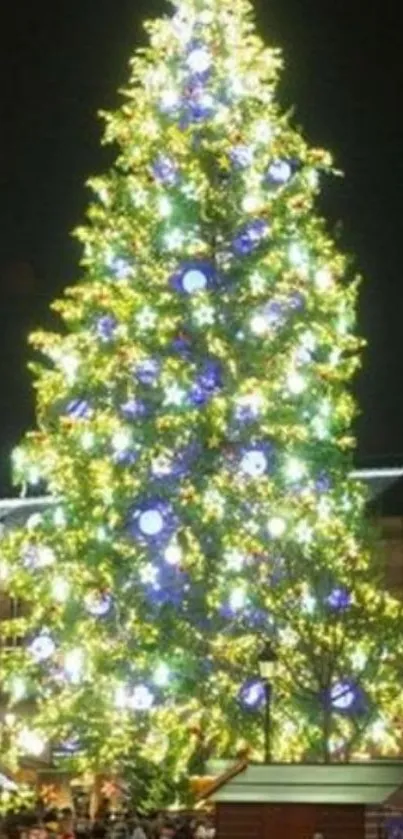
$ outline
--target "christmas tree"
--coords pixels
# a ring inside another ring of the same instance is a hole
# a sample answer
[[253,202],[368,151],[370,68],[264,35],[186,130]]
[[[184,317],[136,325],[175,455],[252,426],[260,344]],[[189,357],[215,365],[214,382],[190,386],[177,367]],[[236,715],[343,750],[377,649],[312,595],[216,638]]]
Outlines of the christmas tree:
[[281,59],[277,50],[265,48],[255,33],[251,9],[245,0],[177,0],[173,15],[147,25],[151,45],[135,55],[123,106],[106,117],[106,140],[120,149],[114,169],[90,182],[95,196],[78,236],[83,245],[83,277],[54,307],[64,323],[60,334],[36,333],[31,341],[47,360],[35,364],[38,430],[29,435],[14,458],[16,482],[25,486],[45,485],[55,500],[45,514],[3,538],[2,575],[10,594],[26,604],[20,618],[3,625],[7,637],[24,637],[27,643],[1,653],[2,680],[10,711],[3,740],[10,757],[51,744],[54,755],[99,773],[155,763],[177,780],[212,756],[232,758],[246,746],[256,758],[262,758],[264,686],[259,678],[258,661],[264,644],[270,643],[278,659],[274,701],[274,758],[281,760],[342,760],[355,754],[392,753],[399,747],[392,717],[398,693],[393,637],[399,606],[381,590],[381,576],[372,557],[364,521],[365,493],[350,476],[354,443],[351,428],[356,409],[348,386],[358,366],[361,341],[353,334],[358,283],[346,281],[347,266],[314,208],[322,177],[333,170],[329,154],[309,147],[275,101]]

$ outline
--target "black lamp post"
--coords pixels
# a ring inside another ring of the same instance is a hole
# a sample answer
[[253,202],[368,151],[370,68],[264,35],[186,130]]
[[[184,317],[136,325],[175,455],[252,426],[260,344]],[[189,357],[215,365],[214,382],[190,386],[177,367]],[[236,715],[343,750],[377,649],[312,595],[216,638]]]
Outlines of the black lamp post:
[[264,730],[264,741],[265,745],[264,754],[264,760],[265,764],[271,763],[272,757],[272,726],[271,711],[272,689],[272,682],[275,669],[278,658],[276,653],[270,643],[267,642],[259,658],[259,669],[265,691],[265,707]]

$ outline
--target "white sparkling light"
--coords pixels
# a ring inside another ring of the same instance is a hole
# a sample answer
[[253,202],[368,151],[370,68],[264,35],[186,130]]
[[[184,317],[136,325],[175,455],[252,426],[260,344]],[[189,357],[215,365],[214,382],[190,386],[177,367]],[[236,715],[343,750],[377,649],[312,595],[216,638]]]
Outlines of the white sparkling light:
[[272,125],[268,122],[264,120],[260,120],[256,125],[254,129],[254,136],[256,140],[261,143],[269,143],[273,138],[274,134],[274,130]]
[[86,451],[90,451],[93,447],[95,443],[95,438],[96,440],[94,433],[90,431],[87,431],[82,434],[81,438],[81,442],[82,448]]
[[311,526],[307,524],[307,522],[302,521],[296,526],[295,531],[295,539],[301,544],[308,545],[313,541],[314,532]]
[[114,450],[117,454],[122,454],[126,452],[131,446],[133,441],[132,434],[129,430],[124,430],[122,429],[114,434],[112,438],[112,446]]
[[170,680],[171,673],[169,668],[166,664],[162,663],[156,667],[153,678],[154,684],[160,687],[164,687],[168,685]]
[[315,285],[318,290],[322,292],[326,292],[332,289],[334,283],[332,275],[329,269],[324,268],[317,271],[315,275]]
[[82,682],[85,658],[83,650],[77,648],[66,653],[64,657],[64,670],[70,682],[76,685]]
[[154,696],[146,686],[137,686],[130,695],[129,700],[129,707],[134,710],[143,711],[149,711],[152,707],[154,703]]
[[268,330],[268,326],[267,321],[263,314],[254,314],[251,319],[250,326],[252,332],[256,335],[261,336],[265,334]]
[[306,614],[313,615],[316,609],[317,603],[317,599],[312,595],[308,592],[305,592],[301,598],[301,605],[302,609]]
[[187,395],[186,391],[177,384],[173,384],[165,389],[164,404],[167,406],[173,405],[178,407],[182,405],[185,400]]
[[76,355],[72,354],[65,353],[59,356],[58,362],[61,369],[64,373],[69,384],[73,384],[76,380],[78,372],[80,365],[80,360]]
[[64,511],[62,507],[57,507],[53,515],[53,520],[56,527],[62,527],[66,526],[67,522],[66,516]]
[[156,325],[157,319],[157,315],[155,311],[149,307],[145,307],[136,315],[136,321],[140,329],[146,330],[151,329]]
[[27,686],[25,680],[19,676],[15,676],[11,681],[10,686],[10,691],[12,698],[14,702],[18,702],[22,700],[26,696],[27,692]]
[[260,477],[266,473],[268,463],[266,455],[261,451],[250,451],[245,453],[241,460],[240,467],[242,472],[251,477]]
[[244,588],[235,588],[231,593],[229,599],[229,606],[231,611],[235,612],[239,611],[243,609],[246,603],[246,594]]
[[197,324],[201,326],[214,324],[215,320],[215,311],[213,307],[206,304],[197,308],[194,313],[194,318]]
[[70,592],[70,586],[69,582],[65,579],[61,577],[56,577],[52,583],[52,592],[53,596],[57,602],[62,603],[67,602]]
[[17,740],[17,744],[20,750],[27,754],[31,755],[35,757],[39,757],[45,752],[46,744],[41,735],[36,731],[25,728],[19,733]]
[[236,399],[236,404],[239,409],[246,409],[250,411],[253,416],[257,418],[260,414],[263,409],[264,405],[264,400],[262,395],[258,392],[254,392],[249,394],[242,396]]
[[269,520],[268,525],[268,530],[270,535],[274,538],[280,538],[285,535],[286,529],[286,523],[284,519],[279,517],[274,517]]
[[187,59],[187,64],[190,70],[194,73],[198,73],[202,74],[206,72],[210,67],[211,63],[211,56],[209,52],[203,47],[197,47],[190,52]]
[[297,243],[291,243],[289,250],[289,259],[291,264],[295,267],[299,269],[306,269],[309,262],[309,258],[307,252]]
[[179,94],[177,90],[171,89],[166,89],[163,93],[161,97],[161,105],[164,110],[170,110],[175,108],[179,103]]
[[179,565],[182,559],[183,555],[181,548],[177,542],[172,542],[166,549],[164,555],[166,562],[170,565],[175,566]]
[[243,568],[246,562],[246,558],[244,554],[238,550],[234,549],[225,553],[226,568],[230,571],[240,572]]
[[181,229],[175,229],[170,231],[165,235],[164,240],[166,246],[169,251],[173,251],[182,247],[184,243],[184,235]]
[[53,639],[47,635],[40,635],[29,645],[28,649],[34,659],[38,662],[44,661],[52,656],[56,648]]
[[141,582],[146,585],[157,585],[159,573],[158,569],[151,564],[148,565],[141,569],[139,574]]
[[291,482],[298,482],[303,479],[306,474],[306,467],[304,463],[296,458],[291,457],[286,460],[284,470],[287,481],[288,480]]
[[167,196],[161,196],[158,201],[158,212],[162,218],[167,218],[171,215],[172,211],[172,206],[171,202]]
[[296,395],[301,395],[305,391],[306,387],[306,380],[301,374],[296,371],[289,372],[287,379],[287,387],[291,394]]
[[250,287],[253,294],[259,294],[263,293],[266,287],[266,282],[264,277],[258,272],[254,272],[250,278]]

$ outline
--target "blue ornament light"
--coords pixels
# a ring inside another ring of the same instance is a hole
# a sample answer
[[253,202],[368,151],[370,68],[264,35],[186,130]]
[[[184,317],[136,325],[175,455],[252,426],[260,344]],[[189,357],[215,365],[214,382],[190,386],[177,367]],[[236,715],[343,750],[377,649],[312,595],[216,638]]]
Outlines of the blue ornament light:
[[178,180],[178,170],[175,162],[167,156],[160,155],[153,164],[152,169],[154,177],[158,182],[167,186],[174,186]]
[[92,412],[90,407],[90,403],[85,399],[78,398],[71,401],[67,404],[66,410],[66,414],[72,418],[76,420],[83,419],[88,419],[91,415]]
[[289,297],[288,302],[288,306],[291,310],[296,311],[300,311],[304,309],[306,303],[305,296],[299,292],[295,292]]
[[336,611],[343,611],[349,608],[352,600],[350,592],[344,587],[335,587],[326,599],[326,601],[330,608]]
[[140,383],[146,386],[153,386],[157,381],[159,377],[161,369],[161,365],[159,361],[155,359],[149,358],[139,363],[135,369],[135,376]]
[[141,543],[151,545],[162,545],[168,543],[178,524],[176,516],[170,503],[165,499],[156,497],[145,500],[134,506],[129,512],[126,528],[130,536]]
[[265,305],[262,310],[262,314],[269,329],[279,329],[285,324],[287,316],[285,305],[279,302],[274,300]]
[[146,404],[142,401],[137,399],[133,398],[129,398],[126,402],[121,405],[120,409],[123,416],[128,420],[135,420],[143,418],[147,416],[148,410]]
[[233,249],[235,254],[241,256],[249,255],[259,247],[269,232],[269,225],[264,219],[257,219],[246,224],[239,230],[233,242]]
[[242,169],[247,168],[252,165],[253,161],[253,150],[251,147],[240,145],[233,148],[230,153],[230,159],[233,164],[236,168]]
[[192,342],[190,337],[186,335],[178,335],[172,342],[172,350],[180,355],[185,358],[191,357],[192,353]]
[[95,331],[98,338],[104,343],[108,343],[114,338],[118,324],[117,320],[111,315],[105,315],[97,319],[95,326]]
[[240,703],[245,709],[253,711],[259,710],[264,705],[266,697],[265,691],[265,687],[262,681],[256,678],[247,681],[241,688],[239,692],[239,699]]
[[184,263],[180,267],[170,279],[171,286],[177,291],[184,294],[191,295],[201,292],[213,289],[217,285],[218,281],[217,273],[215,267],[211,262],[205,261],[193,261]]
[[208,403],[223,387],[223,372],[220,363],[215,361],[207,361],[202,370],[197,377],[196,381],[190,390],[189,397],[191,404],[198,406]]
[[293,168],[291,163],[286,160],[277,160],[271,164],[268,170],[266,178],[267,183],[274,187],[280,187],[289,182],[293,174]]
[[197,123],[203,122],[213,116],[215,109],[215,100],[212,94],[207,91],[201,83],[191,87],[186,105],[184,125],[186,125],[186,121]]
[[362,691],[354,681],[348,679],[335,683],[330,691],[330,704],[335,711],[342,714],[350,714],[363,709],[364,701]]
[[176,480],[184,477],[189,474],[193,467],[202,450],[201,444],[196,442],[184,447],[178,451],[173,453],[171,457],[165,456],[156,459],[152,466],[152,472],[154,477],[158,480]]

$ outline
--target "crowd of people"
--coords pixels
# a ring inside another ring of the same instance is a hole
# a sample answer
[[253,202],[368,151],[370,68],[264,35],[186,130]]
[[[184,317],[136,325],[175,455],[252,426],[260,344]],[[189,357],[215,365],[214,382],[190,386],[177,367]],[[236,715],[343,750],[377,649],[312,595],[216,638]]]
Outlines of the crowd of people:
[[215,839],[215,829],[212,820],[205,816],[184,814],[172,815],[160,812],[152,813],[145,817],[133,812],[103,814],[91,820],[88,814],[75,815],[71,809],[67,808],[60,811],[52,810],[41,812],[31,812],[24,809],[18,812],[9,811],[0,823],[0,839]]

